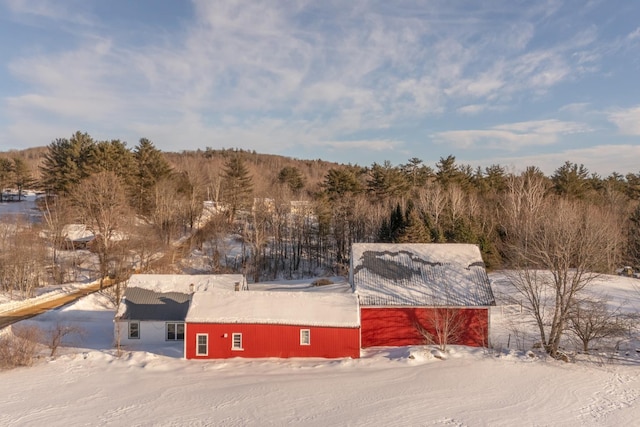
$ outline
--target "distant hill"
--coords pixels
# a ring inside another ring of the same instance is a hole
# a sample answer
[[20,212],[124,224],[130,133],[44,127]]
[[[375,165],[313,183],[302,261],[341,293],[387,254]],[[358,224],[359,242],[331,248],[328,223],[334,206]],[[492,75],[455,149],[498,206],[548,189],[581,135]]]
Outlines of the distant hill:
[[[305,182],[305,189],[309,194],[319,190],[319,185],[323,180],[327,171],[332,168],[340,168],[346,166],[340,164],[319,159],[313,160],[306,160],[271,154],[262,154],[252,151],[237,149],[215,149],[207,148],[203,150],[196,150],[176,152],[163,152],[167,160],[176,171],[191,169],[196,171],[205,167],[209,170],[214,169],[222,170],[225,161],[231,154],[240,156],[246,163],[254,177],[254,181],[257,185],[257,193],[268,193],[272,183],[275,183],[281,170],[286,167],[298,169],[304,178]],[[39,167],[48,148],[47,146],[29,148],[21,150],[12,150],[0,152],[0,158],[12,158],[19,157],[25,161],[32,173],[34,178],[38,179],[40,174]]]

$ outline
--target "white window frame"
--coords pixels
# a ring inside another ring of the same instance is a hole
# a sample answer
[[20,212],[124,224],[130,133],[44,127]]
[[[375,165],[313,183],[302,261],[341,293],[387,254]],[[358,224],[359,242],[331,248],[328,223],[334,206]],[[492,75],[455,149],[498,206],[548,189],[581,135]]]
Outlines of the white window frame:
[[[202,333],[198,334],[196,334],[196,356],[208,356],[208,334]],[[200,351],[200,346],[204,345],[205,349],[204,353]],[[200,343],[200,338],[204,338],[204,343]]]
[[[140,339],[140,321],[129,321],[128,324],[128,339]],[[137,336],[133,336],[132,333],[132,326],[135,325],[136,327]]]
[[[232,345],[231,349],[234,351],[242,351],[244,350],[242,341],[242,333],[232,333]],[[237,346],[236,344],[236,340],[238,340]]]
[[[184,341],[185,329],[184,322],[166,322],[165,327],[165,341]],[[169,338],[169,327],[170,325],[174,325],[174,337],[173,339]],[[178,332],[180,325],[182,328],[182,338],[179,338],[179,332]]]
[[310,329],[300,329],[300,345],[303,346],[308,346],[310,345],[311,331]]

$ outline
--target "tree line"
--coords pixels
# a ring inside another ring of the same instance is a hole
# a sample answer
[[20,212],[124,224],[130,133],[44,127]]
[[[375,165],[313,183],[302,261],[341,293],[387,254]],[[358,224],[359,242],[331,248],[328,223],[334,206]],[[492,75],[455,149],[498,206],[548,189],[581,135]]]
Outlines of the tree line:
[[[254,281],[308,275],[324,272],[345,273],[348,267],[350,246],[353,242],[453,242],[478,244],[489,268],[500,268],[512,264],[514,230],[522,231],[513,221],[527,209],[539,209],[528,214],[538,219],[556,215],[560,200],[575,211],[600,210],[607,213],[609,235],[616,240],[599,270],[610,272],[622,264],[640,265],[640,174],[613,174],[604,178],[589,172],[584,166],[566,162],[547,177],[534,165],[517,174],[497,164],[483,168],[457,163],[454,156],[443,157],[432,167],[415,158],[396,166],[387,161],[369,166],[344,165],[315,160],[299,160],[235,149],[210,149],[164,154],[143,137],[133,149],[120,140],[96,141],[86,133],[77,132],[69,138],[54,139],[43,152],[36,172],[31,177],[16,156],[0,161],[1,188],[36,188],[48,195],[41,204],[45,226],[53,255],[49,266],[55,271],[59,262],[57,250],[64,247],[64,225],[82,222],[99,237],[94,250],[100,258],[100,274],[108,274],[114,263],[114,253],[136,254],[137,263],[145,265],[152,253],[169,248],[181,236],[190,232],[188,245],[207,253],[212,271],[243,271]],[[233,235],[242,246],[242,254],[230,260],[228,236]],[[205,218],[204,201],[209,200],[221,208]],[[526,200],[533,197],[533,181],[541,200]],[[295,211],[292,202],[304,207]]]
[[[471,243],[479,246],[488,269],[510,268],[514,285],[539,329],[541,345],[552,355],[557,355],[564,330],[580,327],[585,313],[598,312],[602,303],[582,298],[582,291],[602,273],[610,273],[622,265],[640,266],[640,173],[602,177],[568,160],[547,177],[535,165],[515,173],[498,164],[483,168],[458,163],[453,155],[441,158],[432,168],[416,157],[396,166],[387,161],[366,166],[287,158],[238,149],[211,149],[170,153],[159,151],[150,140],[143,138],[132,149],[120,140],[96,141],[88,133],[77,132],[69,138],[57,138],[44,148],[0,155],[0,191],[34,189],[44,193],[38,200],[41,222],[3,218],[0,228],[0,290],[29,297],[39,285],[72,281],[89,271],[96,277],[125,276],[136,270],[161,273],[195,270],[188,258],[198,252],[206,262],[196,270],[210,273],[241,272],[254,281],[348,273],[351,243],[358,242],[439,243]],[[69,236],[69,224],[83,224],[95,237],[88,251],[75,251]],[[593,333],[585,332],[586,346]]]

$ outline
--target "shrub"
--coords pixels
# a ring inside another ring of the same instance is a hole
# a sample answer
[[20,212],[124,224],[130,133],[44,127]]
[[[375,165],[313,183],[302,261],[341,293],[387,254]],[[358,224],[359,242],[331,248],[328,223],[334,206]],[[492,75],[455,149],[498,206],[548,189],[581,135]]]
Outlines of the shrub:
[[64,340],[73,335],[81,337],[85,335],[85,331],[79,326],[66,324],[58,322],[56,324],[46,331],[46,335],[45,337],[47,345],[50,350],[50,357],[55,357],[58,347],[63,344]]
[[315,286],[324,286],[332,284],[334,282],[329,279],[325,278],[321,278],[312,282],[312,285]]
[[10,332],[6,333],[0,337],[0,369],[8,369],[20,366],[31,366],[36,358],[39,344],[42,334],[41,330],[35,326],[22,326],[18,327],[12,327]]

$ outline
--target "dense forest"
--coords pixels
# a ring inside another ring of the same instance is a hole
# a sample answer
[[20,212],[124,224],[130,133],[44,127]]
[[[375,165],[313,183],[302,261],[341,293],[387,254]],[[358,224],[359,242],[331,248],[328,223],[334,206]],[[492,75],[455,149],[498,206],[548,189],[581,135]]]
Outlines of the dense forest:
[[[560,164],[551,176],[546,176],[534,165],[516,174],[499,165],[482,168],[458,163],[453,155],[440,159],[433,167],[414,157],[403,164],[344,165],[318,160],[302,160],[235,149],[211,149],[167,153],[159,150],[144,137],[132,149],[120,140],[98,141],[79,131],[69,138],[54,139],[48,146],[0,154],[0,191],[4,198],[32,189],[42,194],[37,200],[42,220],[33,222],[5,216],[0,233],[0,290],[29,294],[44,283],[72,281],[82,262],[82,251],[74,251],[67,234],[69,224],[84,224],[96,237],[89,249],[97,259],[96,277],[125,274],[135,268],[153,273],[184,270],[179,261],[196,250],[209,260],[204,272],[243,272],[252,281],[330,274],[347,274],[352,242],[441,242],[478,244],[488,268],[509,268],[523,252],[518,250],[538,244],[548,252],[584,246],[605,255],[589,268],[608,273],[623,265],[640,266],[640,174],[600,176],[571,161]],[[230,240],[242,248],[240,255],[229,255]],[[570,265],[580,264],[580,252],[571,250]],[[545,265],[542,259],[527,258],[529,265]]]

